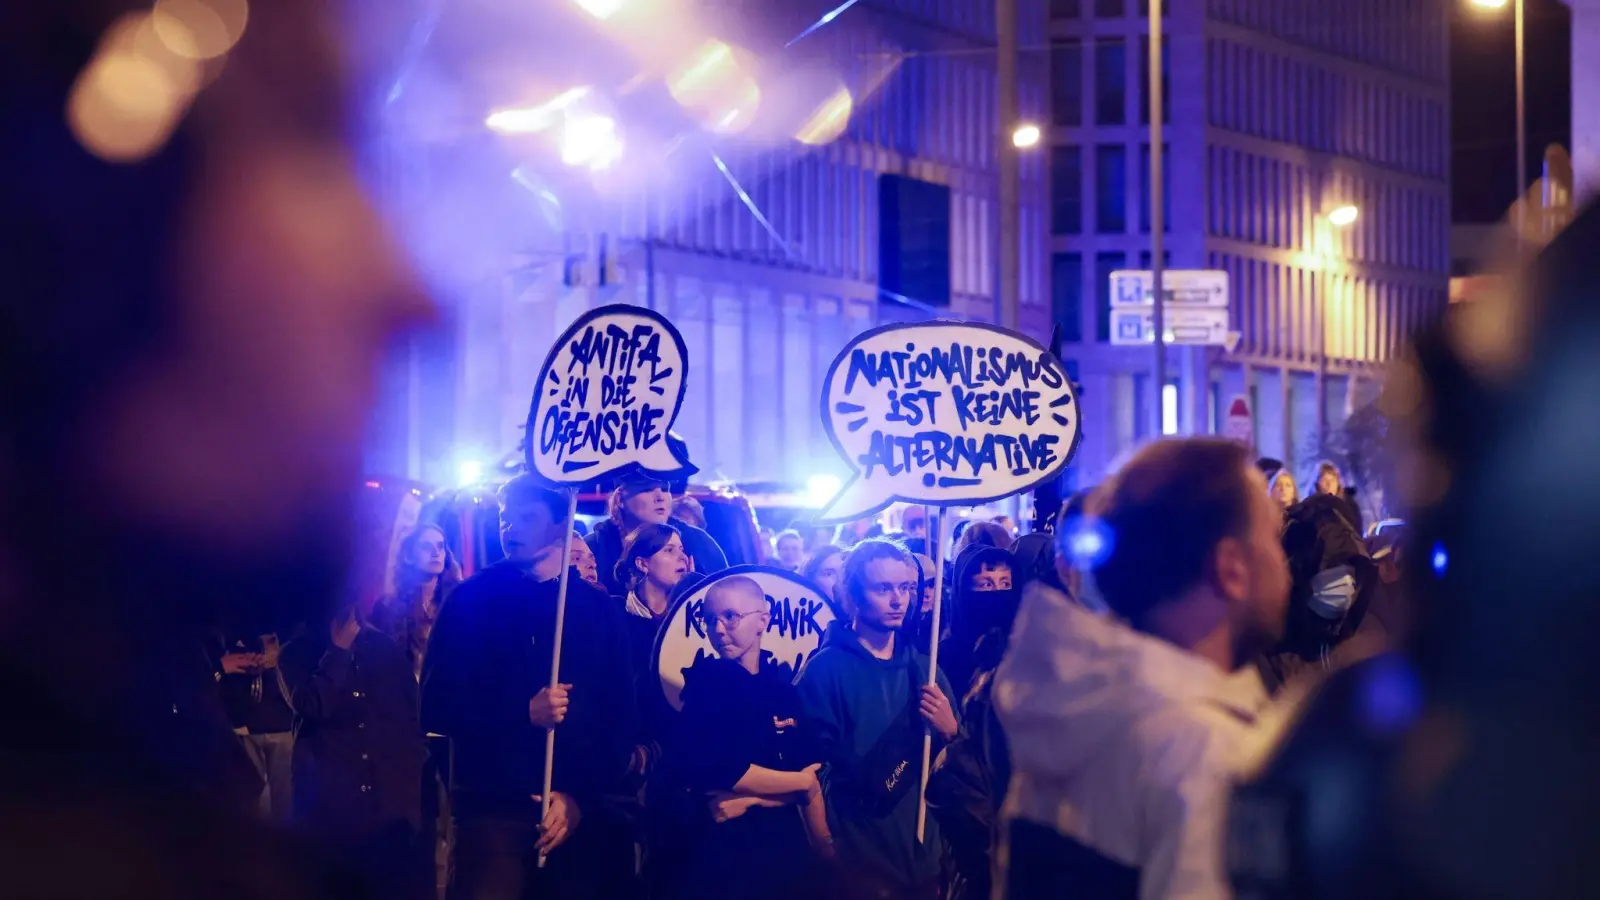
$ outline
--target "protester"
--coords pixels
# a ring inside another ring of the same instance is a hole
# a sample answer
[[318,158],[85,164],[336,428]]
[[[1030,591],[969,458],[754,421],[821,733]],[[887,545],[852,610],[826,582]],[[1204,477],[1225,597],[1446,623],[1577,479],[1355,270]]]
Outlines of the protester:
[[1286,469],[1279,469],[1267,474],[1268,488],[1269,493],[1273,498],[1283,509],[1287,510],[1299,501],[1298,490],[1292,474]]
[[635,530],[627,539],[613,579],[623,588],[622,604],[626,611],[630,650],[629,659],[636,672],[646,671],[660,625],[670,609],[672,592],[689,571],[689,562],[680,534],[675,527],[664,525],[644,525]]
[[873,519],[859,519],[854,521],[840,524],[837,528],[831,543],[837,546],[849,550],[862,541],[867,539],[874,528],[878,527]]
[[932,729],[938,747],[956,737],[958,725],[948,682],[938,673],[936,686],[927,686],[928,659],[898,637],[906,616],[915,602],[919,579],[910,556],[902,547],[887,541],[868,540],[856,545],[847,562],[840,591],[846,617],[829,624],[821,649],[807,661],[797,680],[807,726],[815,729],[826,768],[824,782],[830,828],[852,897],[916,900],[938,896],[941,844],[936,822],[927,822],[926,840],[919,842],[916,834],[920,758],[924,727]]
[[803,577],[822,590],[824,597],[833,601],[847,552],[837,547],[824,545],[813,552],[805,567]]
[[798,574],[805,562],[803,542],[803,538],[797,531],[790,529],[778,534],[775,539],[776,558],[773,564],[777,567]]
[[437,525],[425,524],[410,531],[400,543],[391,577],[394,592],[382,598],[375,604],[369,617],[372,627],[387,635],[406,652],[416,677],[420,679],[421,668],[428,641],[441,606],[461,580],[461,572],[443,531]]
[[[0,184],[7,288],[0,300],[0,500],[6,584],[0,599],[0,651],[10,727],[0,730],[0,845],[8,896],[216,898],[220,887],[264,897],[362,897],[367,890],[318,850],[253,819],[260,785],[223,711],[206,634],[241,609],[271,602],[295,619],[328,602],[345,569],[344,549],[377,367],[393,337],[431,312],[366,204],[350,151],[340,22],[328,5],[295,0],[252,5],[248,30],[203,78],[165,68],[155,87],[124,108],[98,76],[150,58],[128,50],[96,56],[113,21],[149,28],[150,3],[59,1],[7,5],[0,33],[0,109],[16,140],[6,142]],[[73,132],[86,118],[66,113],[75,83],[109,128]]]
[[1008,543],[1000,546],[1007,546],[1017,538],[1017,529],[1015,521],[1008,515],[1001,514],[990,521],[1002,529],[1009,539]]
[[949,634],[941,640],[941,668],[956,688],[958,700],[965,697],[977,667],[976,654],[979,642],[998,630],[1008,630],[1016,614],[1020,594],[1013,582],[1014,559],[1008,550],[973,544],[958,558],[950,606]]
[[[260,634],[257,628],[236,629],[230,637],[230,646],[222,661],[224,676],[220,681],[221,694],[231,724],[241,740],[264,785],[260,797],[259,810],[266,820],[282,823],[290,820],[293,801],[292,774],[293,713],[282,692],[277,669],[281,647],[276,633]],[[245,620],[264,621],[258,616],[245,616]]]
[[985,546],[1003,549],[1009,548],[1013,541],[1013,536],[1003,527],[992,522],[974,521],[960,534],[953,551],[957,557],[970,546]]
[[908,505],[903,508],[901,516],[901,530],[906,539],[916,539],[925,540],[928,535],[928,521],[926,508],[918,505]]
[[[527,888],[540,898],[622,897],[632,890],[632,848],[620,823],[600,812],[620,784],[633,748],[635,708],[631,670],[616,608],[579,577],[568,577],[560,685],[550,686],[558,580],[564,567],[566,499],[522,474],[500,490],[501,539],[507,557],[463,582],[440,613],[423,667],[422,727],[452,738],[454,755],[455,895],[463,900],[517,897]],[[548,814],[540,811],[547,729],[556,731],[554,787]],[[541,854],[549,860],[544,868],[536,866]]]
[[1009,743],[1014,772],[1006,803],[1008,868],[1003,883],[1009,900],[1077,894],[1096,897],[1227,898],[1221,837],[1230,781],[1255,747],[1251,724],[1266,698],[1253,672],[1229,676],[1282,636],[1290,576],[1279,537],[1283,516],[1242,446],[1223,439],[1167,440],[1145,447],[1091,499],[1088,512],[1116,540],[1091,569],[1099,592],[1126,625],[1090,613],[1055,591],[1030,591],[992,695]]
[[1351,496],[1347,494],[1341,472],[1334,463],[1325,460],[1319,463],[1314,482],[1314,495],[1328,495],[1338,498],[1341,502],[1343,513],[1349,521],[1358,536],[1364,533],[1364,519],[1359,506]]
[[648,476],[638,475],[624,480],[612,493],[609,503],[609,518],[598,523],[587,541],[596,558],[598,570],[606,591],[616,597],[624,594],[623,586],[617,581],[617,562],[621,556],[626,538],[642,525],[670,525],[676,530],[691,561],[691,568],[704,574],[712,574],[728,567],[726,555],[706,531],[671,515],[673,500],[666,483]]
[[1289,509],[1282,539],[1292,579],[1284,639],[1256,662],[1269,693],[1274,693],[1296,677],[1331,671],[1333,666],[1380,651],[1387,641],[1380,624],[1366,615],[1377,586],[1377,571],[1356,531],[1346,517],[1343,497],[1320,492]]
[[678,826],[693,832],[655,896],[660,900],[715,898],[722,900],[811,900],[824,890],[816,859],[833,854],[817,771],[820,755],[803,721],[799,696],[786,673],[761,646],[771,615],[764,590],[753,579],[738,576],[722,580],[709,589],[700,616],[718,656],[702,659],[685,671],[681,718],[663,766],[696,797],[698,814]]
[[685,496],[679,496],[673,500],[671,515],[676,519],[703,531],[708,527],[702,504],[693,497]]
[[599,575],[598,561],[582,536],[575,529],[569,561],[569,565],[581,576],[584,581],[597,588],[603,589],[603,585]]
[[376,882],[387,884],[399,897],[426,897],[433,889],[431,831],[422,829],[423,798],[420,791],[426,753],[418,717],[418,689],[415,672],[405,650],[379,629],[362,627],[356,606],[351,604],[337,611],[328,623],[290,642],[282,651],[281,681],[295,716],[293,760],[295,821],[320,841],[363,865]]

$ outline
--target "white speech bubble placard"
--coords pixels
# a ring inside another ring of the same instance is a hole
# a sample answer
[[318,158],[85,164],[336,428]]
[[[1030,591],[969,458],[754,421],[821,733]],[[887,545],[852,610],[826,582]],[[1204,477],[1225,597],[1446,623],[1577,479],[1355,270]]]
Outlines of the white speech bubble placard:
[[717,654],[701,623],[696,619],[712,587],[725,579],[742,576],[750,578],[763,588],[769,602],[770,620],[762,641],[762,652],[772,654],[774,663],[797,673],[806,660],[820,648],[823,632],[836,616],[822,589],[795,573],[770,567],[738,566],[713,574],[680,598],[667,615],[658,634],[652,659],[664,696],[673,709],[681,709],[681,694],[685,681],[684,672],[700,660]]
[[819,524],[846,522],[875,514],[897,502],[942,506],[974,506],[1012,496],[1059,475],[1076,452],[1081,436],[1078,400],[1065,368],[1046,347],[1029,338],[991,325],[950,321],[881,326],[857,336],[835,359],[824,377],[821,418],[830,441],[855,474],[815,519]]
[[648,308],[626,305],[612,305],[588,311],[563,332],[548,355],[538,377],[529,415],[526,448],[528,469],[552,484],[583,484],[610,474],[639,470],[657,475],[682,477],[696,471],[668,433],[679,412],[686,384],[687,354],[682,336],[663,316]]

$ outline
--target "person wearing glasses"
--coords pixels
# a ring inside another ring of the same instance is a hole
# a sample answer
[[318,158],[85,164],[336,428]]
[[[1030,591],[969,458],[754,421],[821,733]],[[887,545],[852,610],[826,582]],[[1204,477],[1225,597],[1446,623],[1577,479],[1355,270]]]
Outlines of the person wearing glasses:
[[820,650],[807,661],[796,681],[807,725],[814,730],[821,747],[823,789],[847,897],[877,900],[907,900],[938,897],[941,841],[936,822],[927,819],[925,840],[917,840],[921,751],[925,728],[934,735],[934,753],[958,735],[958,722],[950,700],[951,688],[941,672],[934,687],[928,684],[929,659],[900,634],[920,591],[918,570],[909,551],[897,543],[872,538],[857,544],[847,560],[839,592],[845,616],[829,625]]
[[712,585],[696,617],[717,654],[701,658],[686,670],[681,713],[663,766],[689,814],[679,820],[681,850],[659,874],[657,896],[668,900],[711,897],[727,900],[816,897],[821,887],[819,859],[831,856],[832,846],[822,800],[817,749],[801,722],[800,700],[788,672],[761,644],[770,621],[770,605],[762,586],[747,576],[730,576]]

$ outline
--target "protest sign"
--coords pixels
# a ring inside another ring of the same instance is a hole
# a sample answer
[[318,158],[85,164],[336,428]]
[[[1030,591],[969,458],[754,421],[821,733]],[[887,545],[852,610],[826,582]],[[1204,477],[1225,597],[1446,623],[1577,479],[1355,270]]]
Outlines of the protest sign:
[[762,640],[763,653],[771,653],[776,664],[788,670],[791,681],[805,661],[820,648],[823,631],[835,618],[833,609],[823,590],[793,572],[761,566],[737,566],[717,573],[704,580],[677,601],[669,611],[658,634],[652,660],[665,698],[674,709],[681,709],[680,695],[685,681],[684,672],[704,659],[717,656],[699,616],[708,594],[720,582],[740,575],[754,580],[766,593],[771,616]]
[[680,409],[686,384],[687,353],[682,337],[666,318],[645,307],[613,305],[591,310],[578,318],[557,340],[538,376],[529,416],[526,446],[527,469],[551,484],[575,485],[595,481],[603,476],[640,470],[665,477],[684,477],[695,472],[680,442],[667,437]]
[[1081,435],[1078,405],[1071,379],[1051,351],[1029,338],[989,325],[949,321],[888,325],[865,332],[847,345],[828,369],[822,390],[822,417],[826,434],[855,474],[815,520],[821,524],[845,522],[876,513],[899,501],[939,506],[974,506],[1012,496],[1059,475],[1076,451]]

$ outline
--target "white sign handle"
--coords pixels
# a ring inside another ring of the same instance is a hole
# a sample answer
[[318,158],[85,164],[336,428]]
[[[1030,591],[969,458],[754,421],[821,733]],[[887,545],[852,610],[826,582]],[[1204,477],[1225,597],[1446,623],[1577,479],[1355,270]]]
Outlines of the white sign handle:
[[[941,508],[934,508],[927,514],[934,572],[934,597],[932,614],[927,685],[937,687],[938,656],[942,623],[942,602],[944,545]],[[922,752],[918,813],[917,818],[917,838],[920,844],[925,842],[927,807],[926,792],[931,772],[932,728],[925,724]],[[954,699],[946,698],[948,702],[954,703]],[[916,602],[922,602],[919,595]]]
[[[571,567],[570,563],[578,500],[577,489],[569,489],[569,501],[562,547],[561,566],[558,578],[558,590],[553,639],[553,650],[549,690],[554,690],[559,682],[565,616]],[[552,803],[552,794],[556,731],[552,728],[546,731],[543,782],[541,797],[541,823],[548,814]],[[538,868],[544,868],[547,856],[542,852],[538,859]]]

